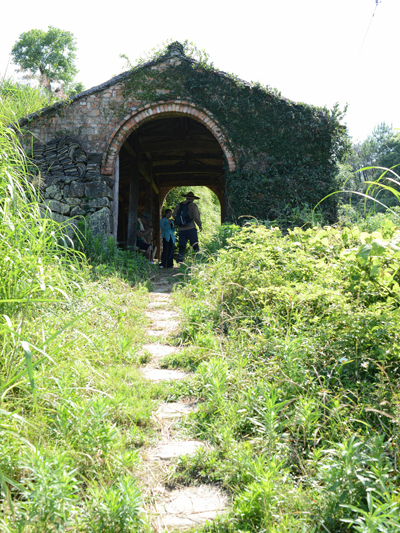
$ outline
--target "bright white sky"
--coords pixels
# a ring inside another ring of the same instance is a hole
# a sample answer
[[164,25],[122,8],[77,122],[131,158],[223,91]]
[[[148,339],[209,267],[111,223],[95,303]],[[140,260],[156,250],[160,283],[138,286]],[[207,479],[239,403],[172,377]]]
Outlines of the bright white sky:
[[[120,74],[123,64],[118,54],[125,53],[134,63],[137,58],[168,39],[193,41],[200,49],[205,49],[216,67],[224,71],[234,73],[244,80],[257,81],[276,88],[286,97],[294,101],[331,107],[337,102],[343,107],[349,103],[345,121],[354,140],[364,140],[378,123],[384,122],[400,128],[399,44],[400,0],[382,0],[377,7],[375,0],[206,0],[194,2],[186,0],[100,1],[70,0],[58,3],[53,0],[19,0],[2,6],[3,22],[0,37],[0,77],[5,74],[12,46],[21,33],[34,29],[47,30],[49,25],[73,32],[78,41],[77,81],[82,81],[87,89]],[[11,64],[7,72],[8,77],[13,71]]]

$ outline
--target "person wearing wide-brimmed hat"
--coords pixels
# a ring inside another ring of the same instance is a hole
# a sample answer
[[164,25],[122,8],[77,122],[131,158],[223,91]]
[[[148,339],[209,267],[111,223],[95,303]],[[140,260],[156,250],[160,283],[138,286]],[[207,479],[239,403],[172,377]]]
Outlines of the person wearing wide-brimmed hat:
[[146,254],[146,257],[150,263],[154,263],[154,258],[158,247],[151,245],[152,235],[151,217],[149,213],[144,213],[137,219],[137,229],[136,234],[137,238],[136,243],[139,249],[145,250]]
[[[178,256],[177,260],[181,263],[183,260],[186,246],[188,241],[189,241],[195,252],[199,251],[198,236],[196,226],[196,224],[200,232],[202,229],[202,224],[198,207],[194,202],[195,199],[201,199],[192,192],[182,194],[185,198],[185,200],[176,206],[173,214],[178,228],[179,244]],[[187,205],[189,221],[186,225],[179,225],[179,221],[175,219],[182,205]]]

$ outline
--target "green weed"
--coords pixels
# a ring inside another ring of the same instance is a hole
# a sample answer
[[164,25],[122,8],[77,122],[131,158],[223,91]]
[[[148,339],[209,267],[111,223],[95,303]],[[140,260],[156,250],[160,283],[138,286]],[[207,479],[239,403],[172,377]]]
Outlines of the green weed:
[[[186,272],[186,286],[181,286],[179,299],[186,316],[181,338],[189,345],[208,347],[210,356],[198,366],[196,375],[185,383],[173,385],[176,396],[190,392],[204,401],[185,424],[192,435],[210,442],[215,448],[210,452],[199,452],[195,458],[182,459],[175,472],[176,479],[185,482],[218,482],[232,492],[233,508],[230,518],[236,531],[346,531],[349,523],[360,530],[376,516],[376,524],[382,524],[386,515],[393,525],[399,484],[396,468],[399,454],[398,419],[399,336],[397,327],[400,307],[399,228],[392,219],[380,216],[366,221],[364,226],[293,228],[284,235],[278,229],[255,223],[237,230],[221,249],[202,263],[193,264]],[[223,520],[203,530],[230,531],[227,522]],[[272,460],[281,467],[271,478],[267,476]]]

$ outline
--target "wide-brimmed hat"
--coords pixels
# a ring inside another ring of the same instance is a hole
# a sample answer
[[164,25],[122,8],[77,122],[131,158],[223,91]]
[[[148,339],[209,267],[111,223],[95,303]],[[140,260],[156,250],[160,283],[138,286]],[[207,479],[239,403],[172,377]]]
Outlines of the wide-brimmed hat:
[[195,194],[191,191],[188,193],[182,193],[182,197],[183,196],[188,199],[194,199],[192,200],[199,199],[200,199],[200,197],[193,195]]
[[149,222],[152,218],[150,214],[145,212],[146,213],[144,213],[139,217],[144,219],[146,220],[149,220]]

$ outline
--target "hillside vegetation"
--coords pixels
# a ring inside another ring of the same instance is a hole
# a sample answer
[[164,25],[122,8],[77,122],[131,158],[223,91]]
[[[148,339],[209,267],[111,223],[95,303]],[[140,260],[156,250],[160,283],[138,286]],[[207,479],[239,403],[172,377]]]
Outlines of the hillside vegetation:
[[[231,521],[211,526],[207,531],[305,531],[330,531],[396,532],[400,527],[399,477],[398,473],[400,405],[399,386],[400,366],[399,293],[400,227],[388,217],[377,216],[365,221],[363,227],[293,229],[284,237],[278,228],[272,230],[257,224],[243,228],[224,226],[221,231],[231,235],[225,247],[205,262],[190,269],[181,297],[186,319],[182,335],[185,342],[201,348],[200,355],[169,362],[173,365],[185,365],[198,369],[191,382],[177,387],[177,396],[196,393],[204,402],[191,420],[190,430],[195,437],[209,440],[214,449],[181,461],[174,479],[220,482],[234,496]],[[380,226],[374,231],[368,231],[366,226]]]
[[33,87],[27,84],[16,82],[11,79],[0,80],[0,123],[6,125],[15,122],[21,118],[37,111],[43,108],[51,105],[59,100],[57,97],[46,94],[41,87]]

